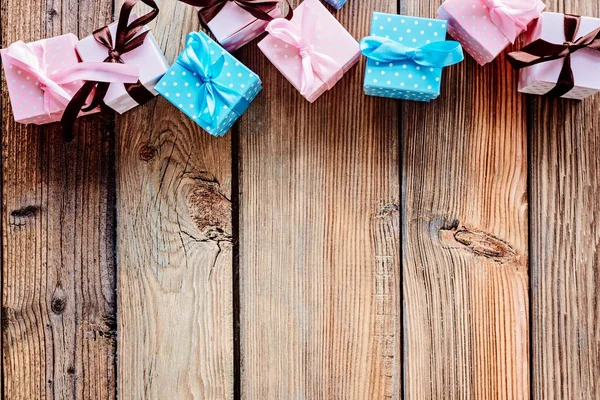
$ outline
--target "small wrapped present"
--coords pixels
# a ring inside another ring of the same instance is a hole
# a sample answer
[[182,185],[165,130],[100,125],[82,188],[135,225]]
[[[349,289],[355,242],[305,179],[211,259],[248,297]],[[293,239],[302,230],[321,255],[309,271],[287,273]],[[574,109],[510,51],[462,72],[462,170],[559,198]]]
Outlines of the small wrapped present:
[[202,32],[193,32],[188,35],[186,46],[173,65],[156,86],[156,90],[169,101],[209,133],[215,136],[223,136],[246,110],[261,90],[262,86],[260,78],[254,73]]
[[291,21],[282,18],[274,20],[267,25],[267,30],[270,34],[257,45],[275,66],[309,102],[313,102],[326,91],[332,88],[353,65],[358,61],[360,54],[358,43],[318,0],[305,0],[295,10]]
[[364,90],[367,95],[428,102],[438,97],[440,93],[442,73],[444,67],[461,62],[464,58],[461,46],[458,42],[446,40],[446,22],[440,20],[419,18],[375,12],[372,17],[371,36],[362,39],[360,45],[361,51],[367,58]]
[[[15,121],[23,123],[44,124],[60,120],[66,105],[83,84],[81,80],[68,81],[64,82],[61,78],[68,78],[71,74],[64,74],[65,69],[77,65],[79,61],[74,46],[77,41],[77,37],[71,33],[60,36],[30,43],[16,42],[7,48],[0,51],[2,58],[10,98]],[[61,79],[58,83],[56,77],[60,75]],[[48,87],[52,90],[43,90]]]
[[76,45],[76,49],[82,61],[87,62],[94,62],[121,63],[139,67],[139,79],[136,83],[123,85],[119,83],[107,84],[100,93],[104,90],[103,103],[119,113],[123,113],[139,105],[147,102],[157,95],[153,88],[163,75],[169,69],[169,64],[153,36],[145,24],[155,18],[159,11],[154,1],[146,0],[141,1],[153,8],[152,12],[140,17],[130,11],[138,0],[127,0],[123,6],[118,21],[96,31],[91,35],[79,41]]
[[325,0],[338,11],[340,9],[346,4],[347,0]]
[[524,39],[527,44],[521,51],[509,53],[508,58],[513,67],[520,70],[519,85],[519,92],[581,100],[600,91],[600,74],[598,73],[600,65],[600,19],[594,18],[545,12]]
[[541,11],[546,7],[541,0],[446,0],[438,10],[439,18],[448,21],[448,33],[455,39],[459,41],[467,52],[481,65],[487,64],[495,59],[509,44],[514,43],[516,39],[522,32],[526,31],[529,24],[540,16]]
[[[15,121],[40,125],[60,120],[67,105],[71,101],[72,97],[82,86],[85,80],[97,80],[114,79],[124,82],[136,82],[138,75],[138,68],[121,65],[110,65],[102,63],[80,63],[74,48],[78,38],[72,34],[64,35],[30,43],[19,41],[0,51]],[[98,112],[98,108],[91,108],[86,114]],[[77,113],[76,118],[84,113]]]
[[281,17],[281,12],[278,5],[289,2],[278,0],[274,1],[264,0],[179,0],[185,3],[195,6],[202,25],[210,31],[216,39],[227,51],[232,52],[243,46],[263,33],[268,23],[275,18]]

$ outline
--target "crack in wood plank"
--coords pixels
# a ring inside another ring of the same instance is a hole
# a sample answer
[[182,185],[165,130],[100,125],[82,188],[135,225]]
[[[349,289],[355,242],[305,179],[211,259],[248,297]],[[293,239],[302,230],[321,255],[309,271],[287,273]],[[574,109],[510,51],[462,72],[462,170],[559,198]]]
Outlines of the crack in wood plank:
[[232,207],[231,202],[220,193],[220,185],[214,181],[207,181],[202,178],[195,178],[196,183],[188,195],[188,205],[190,212],[190,216],[194,222],[201,237],[217,242],[222,241],[232,241]]
[[373,352],[376,356],[372,362],[372,384],[380,385],[379,391],[384,399],[400,399],[401,373],[399,369],[401,357],[401,336],[400,299],[397,289],[401,286],[400,277],[400,213],[398,204],[390,203],[382,207],[374,217],[372,223],[372,235],[374,254],[374,286],[372,295],[373,307]]

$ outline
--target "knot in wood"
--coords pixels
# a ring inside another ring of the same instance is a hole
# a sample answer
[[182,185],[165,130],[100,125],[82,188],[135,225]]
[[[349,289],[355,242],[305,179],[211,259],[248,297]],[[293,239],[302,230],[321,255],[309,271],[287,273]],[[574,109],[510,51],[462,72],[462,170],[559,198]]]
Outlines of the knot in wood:
[[509,245],[498,238],[480,231],[474,231],[463,229],[455,231],[454,236],[456,241],[467,247],[472,252],[476,255],[491,259],[497,262],[507,262],[514,259],[516,256],[514,249]]
[[146,161],[146,162],[151,160],[156,156],[157,150],[156,148],[147,144],[143,145],[142,145],[139,151],[139,157],[142,161]]
[[59,315],[63,313],[66,307],[66,303],[65,299],[56,297],[52,299],[51,305],[51,309],[54,314]]

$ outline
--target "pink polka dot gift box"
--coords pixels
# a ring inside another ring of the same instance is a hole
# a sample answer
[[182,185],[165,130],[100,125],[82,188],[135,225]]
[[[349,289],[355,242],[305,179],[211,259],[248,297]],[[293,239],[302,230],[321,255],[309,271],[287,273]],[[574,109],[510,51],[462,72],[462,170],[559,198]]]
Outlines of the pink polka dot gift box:
[[[28,43],[17,42],[0,52],[15,121],[22,123],[39,125],[59,121],[72,95],[80,89],[83,83],[77,71],[79,60],[75,51],[76,36],[71,33],[60,36]],[[94,113],[100,111],[96,109],[86,114]]]
[[600,91],[600,74],[598,73],[600,65],[600,19],[582,16],[545,12],[528,33],[525,38],[526,45],[520,50],[508,54],[508,60],[515,68],[520,70],[519,85],[519,91],[525,93],[581,100]]
[[492,61],[522,34],[527,28],[529,24],[537,19],[545,7],[544,3],[539,0],[446,0],[438,10],[439,18],[448,21],[448,33],[455,39],[461,43],[465,51],[471,55],[480,65],[484,65]]
[[295,9],[291,21],[281,18],[271,21],[266,29],[269,35],[258,44],[259,48],[274,65],[307,100],[312,103],[328,90],[332,88],[358,60],[360,56],[359,44],[349,33],[318,0],[305,0]]

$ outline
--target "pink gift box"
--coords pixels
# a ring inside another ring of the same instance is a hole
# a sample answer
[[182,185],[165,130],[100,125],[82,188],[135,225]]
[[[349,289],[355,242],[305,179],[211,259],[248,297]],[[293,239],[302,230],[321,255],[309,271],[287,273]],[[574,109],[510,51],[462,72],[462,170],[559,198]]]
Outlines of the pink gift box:
[[[39,125],[59,121],[66,106],[44,91],[43,87],[32,73],[16,66],[8,55],[8,49],[2,49],[0,53],[3,63],[10,98],[15,121],[22,123]],[[40,66],[45,65],[47,74],[55,73],[65,68],[78,64],[79,60],[75,49],[75,45],[78,39],[73,33],[63,35],[26,44],[34,52]],[[75,94],[84,83],[79,80],[59,85],[70,95]],[[100,109],[96,109],[84,114],[96,113]]]
[[[462,45],[465,51],[469,53],[480,65],[484,65],[492,61],[510,45],[513,38],[507,38],[503,32],[492,21],[490,17],[490,10],[485,4],[484,0],[446,0],[438,10],[439,18],[448,21],[448,33]],[[545,4],[538,0],[537,5],[538,14],[545,8]],[[525,26],[532,22],[534,18],[523,18],[521,21]],[[518,4],[524,0],[503,0],[509,5],[513,2]],[[522,33],[525,29],[516,29],[517,36]]]
[[[359,44],[325,7],[317,0],[304,0],[294,11],[292,22],[300,27],[302,23],[305,8],[310,6],[318,17],[315,30],[310,38],[304,38],[310,40],[315,51],[320,53],[334,60],[340,65],[341,73],[345,73],[358,61],[360,54]],[[270,34],[257,45],[267,57],[298,91],[301,91],[304,77],[302,51],[297,48]],[[311,92],[303,94],[307,100],[312,103],[328,90],[327,84],[317,76],[315,76],[315,87]]]
[[[222,47],[229,52],[235,51],[251,41],[263,33],[268,22],[258,19],[243,9],[233,2],[228,2],[218,14],[210,21],[206,24]],[[268,14],[274,18],[282,17],[279,7],[275,6]]]
[[[121,55],[121,58],[125,64],[138,67],[140,75],[139,80],[155,97],[158,93],[154,89],[155,85],[169,68],[169,64],[152,34],[148,33],[143,44],[139,47]],[[112,83],[109,88],[104,99],[105,104],[116,111],[121,114],[137,106],[139,104],[128,95],[122,83]],[[76,49],[82,61],[87,62],[102,62],[108,57],[108,49],[96,41],[94,37],[91,35],[79,41],[76,45]],[[116,36],[117,22],[108,26],[114,41]],[[133,12],[128,20],[130,22],[138,18]],[[146,25],[137,35],[149,29]]]
[[[600,65],[600,52],[589,49],[581,49],[571,54],[571,68],[573,72],[575,87],[562,98],[581,100],[600,91],[600,77],[598,73]],[[564,59],[560,59],[542,63],[525,68],[520,71],[519,82],[519,92],[541,95],[548,93],[555,87],[561,70],[564,64]],[[564,28],[564,14],[545,12],[525,37],[525,45],[538,39],[542,39],[555,44],[561,44],[565,43]],[[577,39],[591,32],[600,27],[600,18],[581,17],[579,28],[576,35]]]

